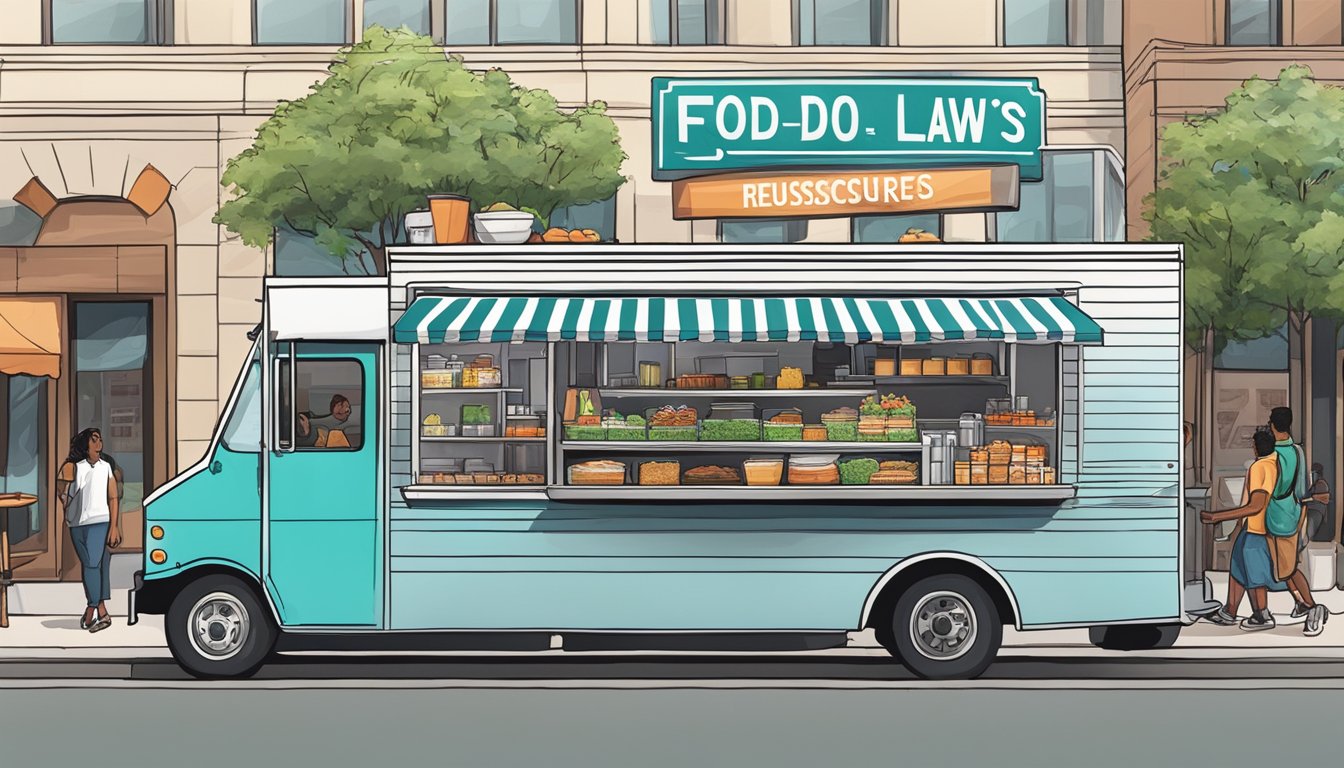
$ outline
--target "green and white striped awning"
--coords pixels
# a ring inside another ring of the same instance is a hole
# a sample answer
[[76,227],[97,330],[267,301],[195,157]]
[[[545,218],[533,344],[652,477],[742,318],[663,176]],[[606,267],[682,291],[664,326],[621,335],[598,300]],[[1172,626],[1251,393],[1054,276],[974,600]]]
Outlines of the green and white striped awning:
[[977,297],[900,298],[762,298],[496,297],[419,297],[394,325],[394,340],[400,343],[547,341],[821,341],[841,343],[915,343],[990,340],[1024,343],[1101,343],[1102,331],[1098,324],[1066,299],[1058,296],[985,298]]

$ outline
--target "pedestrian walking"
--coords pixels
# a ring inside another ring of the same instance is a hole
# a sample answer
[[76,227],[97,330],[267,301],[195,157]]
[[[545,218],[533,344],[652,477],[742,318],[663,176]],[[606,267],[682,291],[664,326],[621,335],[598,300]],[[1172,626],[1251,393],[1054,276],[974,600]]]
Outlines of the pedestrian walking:
[[1311,499],[1304,452],[1291,437],[1292,411],[1286,407],[1276,407],[1270,413],[1269,426],[1275,439],[1275,451],[1279,475],[1266,515],[1266,523],[1276,579],[1286,582],[1296,601],[1293,618],[1305,617],[1303,633],[1308,636],[1320,635],[1329,616],[1328,610],[1314,601],[1307,578],[1301,571],[1299,553],[1306,523],[1305,506]]
[[[1221,609],[1205,617],[1210,622],[1224,626],[1239,625],[1243,630],[1255,631],[1275,628],[1275,621],[1267,606],[1268,589],[1282,590],[1286,586],[1274,578],[1272,560],[1268,544],[1265,519],[1270,499],[1278,480],[1278,471],[1273,434],[1265,429],[1260,429],[1253,435],[1253,450],[1255,459],[1247,473],[1247,501],[1241,506],[1230,510],[1201,512],[1201,519],[1206,525],[1235,520],[1241,521],[1232,549],[1227,603]],[[1252,615],[1240,620],[1237,614],[1242,598],[1249,593]]]
[[69,453],[58,474],[58,495],[75,550],[82,564],[82,580],[88,605],[81,618],[80,628],[97,633],[111,625],[106,602],[110,597],[109,563],[110,549],[119,545],[121,540],[117,481],[111,464],[102,456],[103,442],[101,432],[96,428],[87,428],[76,435],[71,441]]

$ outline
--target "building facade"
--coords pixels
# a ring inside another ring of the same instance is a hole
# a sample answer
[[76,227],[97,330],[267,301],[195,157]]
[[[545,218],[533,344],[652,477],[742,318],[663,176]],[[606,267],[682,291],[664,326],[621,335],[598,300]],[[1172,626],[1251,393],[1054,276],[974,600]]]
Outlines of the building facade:
[[[1155,190],[1160,161],[1162,129],[1171,122],[1220,108],[1228,94],[1251,76],[1273,79],[1288,65],[1307,64],[1321,82],[1344,85],[1344,5],[1338,0],[1128,0],[1124,4],[1124,54],[1127,127],[1126,139],[1127,227],[1130,241],[1148,236],[1143,214],[1144,198]],[[1344,355],[1338,323],[1317,318],[1310,323],[1303,349],[1290,349],[1286,339],[1274,337],[1246,344],[1233,344],[1217,355],[1188,353],[1185,411],[1195,423],[1197,483],[1211,487],[1220,506],[1234,502],[1225,491],[1223,479],[1243,476],[1249,437],[1255,427],[1266,422],[1270,407],[1290,404],[1296,416],[1295,434],[1304,441],[1312,462],[1320,462],[1332,487],[1344,476],[1340,401]],[[1333,520],[1320,537],[1338,541],[1341,529],[1338,505],[1332,503]],[[1290,369],[1301,370],[1304,392],[1289,392]]]
[[[73,431],[100,425],[125,476],[126,551],[138,549],[139,499],[202,455],[249,344],[245,334],[260,320],[260,286],[264,275],[340,272],[301,238],[281,232],[269,252],[250,249],[211,221],[224,195],[219,180],[227,160],[250,146],[254,132],[280,101],[299,97],[323,75],[334,54],[373,22],[428,33],[475,68],[503,67],[522,85],[549,89],[565,106],[603,100],[621,130],[628,180],[613,200],[563,212],[556,223],[588,227],[624,242],[891,242],[913,225],[949,241],[1098,242],[1124,239],[1124,165],[1125,124],[1120,0],[378,0],[5,0],[0,28],[0,200],[0,239],[0,301],[46,303],[55,322],[59,378],[6,370],[0,394],[6,415],[0,450],[7,490],[33,490],[42,498],[35,508],[11,519],[18,579],[70,578],[77,566],[53,503],[54,477]],[[793,220],[675,221],[670,184],[651,179],[650,80],[656,76],[775,76],[784,75],[975,75],[1037,78],[1047,98],[1045,180],[1022,185],[1019,211]],[[166,179],[166,202],[151,211],[134,188],[152,170]]]

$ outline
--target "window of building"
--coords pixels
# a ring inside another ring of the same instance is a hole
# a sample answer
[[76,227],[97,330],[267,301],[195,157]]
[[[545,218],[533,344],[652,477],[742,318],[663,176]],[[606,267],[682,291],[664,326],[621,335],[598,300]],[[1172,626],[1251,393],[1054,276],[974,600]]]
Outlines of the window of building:
[[256,45],[345,45],[351,41],[351,0],[253,0],[253,38]]
[[1286,325],[1276,332],[1261,338],[1247,341],[1226,340],[1221,334],[1215,334],[1215,349],[1221,350],[1215,355],[1214,368],[1222,370],[1259,371],[1287,371],[1289,367],[1289,351],[1288,332]]
[[227,449],[236,453],[259,453],[261,449],[262,426],[260,386],[260,363],[254,360],[249,367],[237,401],[222,436],[222,442]]
[[146,302],[77,302],[74,307],[73,357],[75,400],[74,427],[76,431],[91,427],[99,428],[104,439],[105,451],[123,474],[122,512],[140,509],[148,477],[151,419],[149,329],[150,305]]
[[14,202],[0,202],[0,246],[29,246],[33,245],[41,228],[42,220],[36,213],[26,207]]
[[577,205],[556,209],[552,214],[549,221],[550,227],[560,227],[568,229],[592,229],[599,233],[604,240],[614,240],[616,227],[616,200],[614,196],[605,200],[582,205]]
[[799,46],[880,46],[886,43],[888,4],[886,0],[793,0],[794,38]]
[[942,237],[941,216],[937,213],[915,213],[917,214],[855,216],[852,221],[852,241],[856,243],[897,243],[902,235],[912,228],[920,229]]
[[1255,46],[1280,45],[1281,41],[1281,27],[1280,0],[1228,0],[1226,16],[1226,45]]
[[362,448],[365,399],[363,366],[355,359],[312,359],[300,358],[295,369],[292,398],[289,360],[283,360],[277,365],[279,389],[276,414],[280,446],[297,451],[348,450],[357,451]]
[[1020,184],[1018,210],[995,214],[997,240],[1003,242],[1052,242],[1067,243],[1124,241],[1124,182],[1118,163],[1108,151],[1097,149],[1048,150],[1043,153],[1043,181]]
[[648,0],[653,45],[706,45],[723,43],[724,13],[724,0]]
[[1068,0],[1003,0],[1004,45],[1013,46],[1062,46],[1068,44]]
[[47,479],[47,389],[44,378],[21,375],[0,375],[0,429],[0,493],[21,493],[37,496],[39,501],[27,508],[0,510],[0,514],[8,514],[8,528],[11,546],[22,548],[22,542],[42,532],[45,518]]
[[444,40],[447,45],[495,45],[576,44],[578,40],[579,13],[578,0],[445,0],[445,25]]
[[406,28],[417,34],[431,35],[430,0],[364,0],[363,12],[363,23],[365,28],[375,25],[388,29]]
[[42,0],[44,41],[49,44],[94,45],[157,45],[171,43],[173,0]]
[[737,220],[719,220],[718,225],[718,237],[722,243],[795,243],[804,240],[807,235],[807,221],[803,219],[739,219]]

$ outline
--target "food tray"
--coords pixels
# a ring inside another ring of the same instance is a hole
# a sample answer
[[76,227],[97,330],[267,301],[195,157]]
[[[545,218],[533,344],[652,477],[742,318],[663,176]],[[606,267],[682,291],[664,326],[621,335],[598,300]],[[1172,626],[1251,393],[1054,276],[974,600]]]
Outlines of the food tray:
[[746,484],[750,486],[776,486],[780,484],[783,478],[785,461],[781,458],[753,458],[745,461],[743,466]]
[[605,438],[610,441],[647,441],[647,431],[645,427],[640,425],[635,425],[623,424],[621,425],[611,425],[605,428],[607,433]]
[[580,464],[569,466],[568,476],[571,485],[621,485],[625,484],[626,469],[622,463],[619,468],[594,468],[586,467]]

